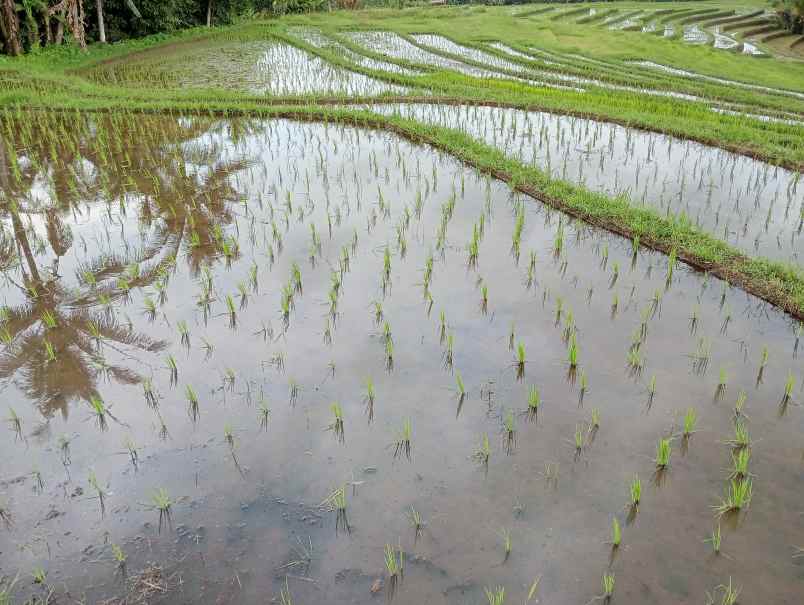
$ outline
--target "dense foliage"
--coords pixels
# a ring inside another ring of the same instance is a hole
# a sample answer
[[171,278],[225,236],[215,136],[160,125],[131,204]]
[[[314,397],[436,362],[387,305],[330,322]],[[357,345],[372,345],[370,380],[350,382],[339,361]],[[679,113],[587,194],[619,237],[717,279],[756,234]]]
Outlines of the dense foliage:
[[780,0],[776,3],[777,13],[784,26],[792,32],[798,34],[804,33],[804,0]]

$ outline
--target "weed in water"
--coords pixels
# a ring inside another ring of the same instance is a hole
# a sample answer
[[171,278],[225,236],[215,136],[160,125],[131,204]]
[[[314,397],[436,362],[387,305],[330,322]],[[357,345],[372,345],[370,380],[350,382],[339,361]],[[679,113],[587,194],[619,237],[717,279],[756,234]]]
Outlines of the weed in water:
[[394,459],[404,454],[404,455],[410,462],[411,458],[411,450],[412,428],[410,419],[405,419],[403,422],[403,426],[396,439],[394,446]]

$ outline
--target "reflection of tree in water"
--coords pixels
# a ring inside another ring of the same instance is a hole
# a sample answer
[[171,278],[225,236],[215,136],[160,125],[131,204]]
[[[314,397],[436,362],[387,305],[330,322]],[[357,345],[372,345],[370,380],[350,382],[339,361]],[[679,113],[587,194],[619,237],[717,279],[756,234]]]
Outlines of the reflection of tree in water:
[[[3,224],[0,242],[0,267],[8,284],[19,291],[22,301],[4,309],[0,332],[6,348],[0,356],[0,379],[16,378],[18,387],[37,403],[46,417],[58,409],[65,415],[71,399],[87,399],[97,392],[98,379],[112,379],[125,385],[140,381],[140,375],[118,362],[108,363],[106,352],[125,360],[127,348],[153,353],[167,346],[164,341],[152,339],[118,320],[111,302],[126,302],[130,290],[167,283],[179,255],[184,254],[192,272],[220,257],[219,241],[221,230],[234,220],[229,204],[238,198],[228,176],[248,166],[244,160],[220,161],[223,150],[213,144],[195,145],[190,142],[210,132],[217,125],[211,119],[152,117],[129,114],[95,116],[41,112],[16,116],[0,111],[0,129],[6,142],[0,141],[0,220]],[[83,249],[91,255],[80,262],[72,285],[59,272],[59,262],[76,243],[69,222],[91,212],[104,213],[103,225],[109,230],[121,225],[133,208],[139,212],[140,242],[135,249],[124,237],[122,252]],[[227,134],[237,134],[227,125]],[[48,247],[54,256],[48,261]]]

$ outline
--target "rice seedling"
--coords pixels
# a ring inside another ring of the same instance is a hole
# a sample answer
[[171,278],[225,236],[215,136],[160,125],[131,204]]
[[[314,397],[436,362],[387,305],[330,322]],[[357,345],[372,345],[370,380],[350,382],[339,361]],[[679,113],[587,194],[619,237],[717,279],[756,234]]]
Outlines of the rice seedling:
[[780,412],[783,413],[786,407],[792,400],[792,394],[795,387],[796,380],[792,372],[788,372],[787,378],[786,379],[782,397],[780,401]]
[[158,408],[158,399],[151,378],[145,378],[143,381],[143,395],[147,404],[149,408],[154,409]]
[[683,421],[683,432],[682,434],[684,438],[689,438],[695,431],[697,423],[697,412],[693,407],[689,407],[686,412]]
[[260,401],[258,405],[258,416],[261,430],[267,431],[270,418],[271,411],[266,400],[261,396]]
[[374,309],[373,312],[374,322],[378,327],[383,320],[383,310],[382,303],[378,301],[374,301],[373,304]]
[[0,578],[0,605],[11,605],[15,602],[12,599],[16,584],[18,580],[18,575],[14,579],[9,581],[4,578]]
[[610,289],[614,287],[618,281],[620,270],[619,262],[615,261],[612,268],[612,276],[609,283],[609,287]]
[[55,349],[53,345],[49,341],[45,340],[44,343],[45,353],[46,359],[46,363],[50,363],[55,362],[57,358]]
[[700,338],[697,343],[696,349],[692,356],[694,373],[700,375],[705,373],[709,364],[711,353],[711,344],[707,338]]
[[298,396],[300,391],[300,387],[298,383],[292,378],[289,381],[289,402],[291,406],[295,405],[296,401],[298,400]]
[[439,342],[442,346],[445,341],[447,330],[445,316],[445,312],[442,310],[439,315]]
[[110,415],[107,407],[101,398],[96,395],[91,395],[89,402],[92,416],[93,416],[100,430],[105,432],[108,428],[108,424],[107,417]]
[[585,433],[583,425],[578,424],[575,431],[574,435],[573,444],[575,449],[574,458],[576,462],[582,455],[585,442]]
[[375,391],[374,384],[371,378],[367,378],[365,385],[365,394],[364,399],[365,409],[368,416],[368,421],[370,424],[373,419],[374,415]]
[[164,488],[158,488],[151,496],[149,508],[158,511],[159,515],[158,528],[158,533],[161,534],[161,530],[164,524],[169,528],[172,527],[172,508],[175,502],[168,494]]
[[234,301],[231,295],[227,293],[225,300],[227,309],[227,313],[229,318],[229,327],[233,329],[236,327],[236,314],[237,314]]
[[33,582],[34,584],[43,585],[46,583],[46,579],[47,573],[42,567],[38,567],[33,570],[32,574]]
[[112,555],[115,561],[116,565],[116,570],[123,575],[125,575],[127,556],[119,545],[112,543],[111,545]]
[[731,453],[732,463],[732,467],[730,471],[729,478],[731,480],[741,480],[750,476],[748,469],[749,462],[751,457],[751,450],[747,448],[744,448]]
[[102,519],[105,515],[105,500],[107,493],[100,485],[94,470],[90,470],[88,480],[89,485],[94,491],[99,502],[100,509]]
[[403,578],[404,570],[404,554],[400,546],[396,552],[390,544],[385,544],[384,557],[386,571],[388,575],[386,590],[388,603],[392,600]]
[[612,524],[611,539],[610,543],[613,549],[618,549],[621,544],[621,528],[619,522],[615,516],[612,520]]
[[539,586],[541,579],[541,575],[535,578],[530,587],[526,598],[525,605],[531,602],[535,596]]
[[[13,525],[11,513],[8,507],[8,503],[3,500],[0,500],[0,521],[7,530],[10,530]],[[2,588],[2,584],[0,584],[0,588]],[[2,603],[1,599],[0,603]]]
[[516,446],[516,427],[515,418],[513,413],[510,409],[504,418],[503,441],[504,449],[508,455],[512,454]]
[[123,441],[123,445],[135,470],[138,468],[139,460],[139,452],[136,443],[132,440],[130,436],[126,436]]
[[579,353],[576,336],[574,332],[570,337],[569,342],[567,356],[571,378],[573,381],[576,367],[577,369]]
[[538,410],[541,402],[541,398],[539,390],[536,386],[531,386],[528,395],[528,419],[531,421],[535,421],[537,418]]
[[332,325],[329,318],[326,318],[325,328],[323,332],[323,341],[325,345],[332,345]]
[[333,415],[333,421],[328,426],[326,430],[331,430],[340,443],[344,443],[345,439],[344,425],[343,410],[338,402],[333,402],[330,407]]
[[71,458],[70,447],[71,439],[65,435],[61,435],[57,440],[57,445],[63,466],[68,467],[71,463]]
[[516,370],[516,374],[517,380],[522,380],[524,376],[526,360],[525,348],[523,342],[518,342],[516,349],[516,358],[515,362]]
[[734,437],[726,442],[729,445],[734,449],[737,450],[748,448],[751,446],[751,439],[747,429],[743,421],[735,422],[734,433]]
[[727,333],[729,324],[730,324],[732,318],[732,314],[730,306],[726,305],[725,309],[723,323],[722,321],[720,332],[723,336]]
[[590,433],[599,429],[600,425],[600,412],[599,408],[592,408],[591,413],[590,430],[589,428]]
[[615,318],[618,312],[619,308],[619,295],[615,292],[613,296],[611,305],[610,310],[610,314],[611,320]]
[[509,529],[503,528],[501,529],[500,536],[502,539],[504,551],[504,555],[503,564],[509,559],[511,552],[512,548],[512,544],[511,533]]
[[663,470],[667,468],[669,464],[672,450],[670,438],[661,438],[657,444],[656,455],[654,462],[658,470]]
[[493,589],[486,588],[484,589],[489,605],[504,605],[505,601],[505,587],[499,586]]
[[579,391],[579,406],[582,406],[585,395],[588,390],[588,377],[586,371],[582,369],[580,376],[579,382],[580,386]]
[[747,395],[744,390],[740,390],[737,399],[735,403],[734,412],[734,421],[737,422],[744,418],[745,418],[744,409],[747,399]]
[[303,287],[301,271],[298,263],[294,261],[291,267],[291,282],[293,286],[293,290],[301,296],[303,293]]
[[615,577],[613,573],[607,573],[609,572],[603,574],[602,579],[603,593],[602,597],[605,603],[610,602],[612,598],[615,585]]
[[671,286],[673,275],[677,260],[677,253],[675,248],[673,248],[668,256],[668,262],[665,282],[667,287]]
[[285,585],[280,590],[280,605],[293,605],[293,601],[292,596],[289,589],[288,581],[288,577],[285,575]]
[[408,515],[408,519],[411,525],[414,529],[414,544],[421,535],[426,525],[423,520],[419,512],[411,505]]
[[761,353],[760,363],[757,375],[756,382],[757,386],[763,382],[764,370],[767,365],[769,357],[769,352],[767,346],[763,346]]
[[749,478],[733,479],[729,482],[725,495],[720,504],[715,507],[719,516],[732,513],[736,513],[748,507],[752,498],[753,489],[752,488],[752,480]]
[[172,354],[168,354],[166,360],[167,368],[170,373],[170,381],[171,385],[175,385],[177,381],[178,377],[178,370],[176,361]]
[[689,319],[689,326],[690,334],[693,335],[697,332],[700,320],[700,305],[696,303],[693,308],[692,313]]
[[347,516],[347,505],[345,485],[344,486],[334,489],[322,503],[320,506],[325,507],[336,513],[336,522],[335,526],[336,532],[336,536],[342,529],[351,534],[351,530]]
[[454,354],[454,334],[451,332],[447,334],[446,341],[446,348],[443,355],[443,360],[444,368],[451,370],[453,366]]
[[655,398],[656,392],[656,376],[655,374],[650,377],[647,389],[649,398],[648,403],[648,408],[650,408]]
[[551,486],[557,490],[560,473],[560,464],[557,462],[544,462],[544,470],[540,473],[545,481],[545,487],[549,487]]
[[639,345],[634,347],[630,348],[627,354],[626,359],[629,375],[633,378],[637,378],[641,375],[644,368],[644,360],[641,354]]
[[488,435],[484,434],[478,447],[472,455],[473,459],[484,467],[487,472],[488,469],[488,465],[490,457],[490,445]]
[[225,443],[229,446],[230,450],[234,450],[236,443],[234,435],[233,428],[231,424],[228,422],[224,424],[224,439]]
[[410,462],[411,458],[412,425],[410,419],[405,419],[401,430],[398,434],[393,446],[394,446],[394,459],[403,454]]
[[[733,586],[732,579],[730,576],[728,585],[721,585],[716,587],[715,591],[722,591],[720,605],[736,605],[738,599],[742,589]],[[707,596],[711,603],[714,605],[715,601],[715,597],[707,592]]]
[[186,321],[180,319],[177,323],[177,328],[179,332],[182,345],[189,348],[190,344],[190,335],[188,326]]
[[721,554],[721,528],[719,523],[712,531],[710,537],[704,540],[704,543],[708,543],[711,544],[714,554],[718,555]]
[[719,381],[715,391],[714,400],[717,401],[721,401],[726,391],[728,378],[727,374],[726,369],[721,367],[719,371]]
[[484,284],[481,288],[481,302],[480,306],[481,308],[481,312],[485,315],[488,311],[488,287]]
[[6,420],[9,424],[11,429],[15,436],[15,441],[20,440],[25,440],[22,431],[22,421],[21,419],[13,408],[9,406],[9,416]]
[[393,340],[387,339],[385,342],[385,361],[386,371],[391,372],[394,367],[394,347]]
[[642,486],[641,481],[638,475],[635,475],[631,482],[629,486],[630,501],[631,507],[638,507],[641,502],[642,496]]

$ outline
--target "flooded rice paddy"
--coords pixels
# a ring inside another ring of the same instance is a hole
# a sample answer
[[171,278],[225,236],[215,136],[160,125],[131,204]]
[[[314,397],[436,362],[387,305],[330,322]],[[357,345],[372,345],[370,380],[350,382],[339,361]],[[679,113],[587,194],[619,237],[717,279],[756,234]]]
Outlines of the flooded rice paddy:
[[540,112],[477,106],[445,106],[430,104],[372,105],[371,110],[387,114],[397,114],[420,121],[460,130],[526,163],[538,166],[555,178],[561,178],[613,196],[626,194],[636,203],[650,206],[678,219],[688,221],[751,255],[759,255],[798,263],[804,250],[801,234],[804,217],[804,191],[799,185],[799,174],[742,156],[696,143],[607,123]]
[[[380,131],[278,120],[226,120],[195,116],[41,114],[3,114],[0,170],[3,287],[1,371],[5,436],[0,441],[0,571],[18,598],[52,593],[59,603],[127,596],[155,603],[342,603],[479,604],[503,586],[508,602],[585,603],[611,589],[614,602],[692,603],[740,586],[744,602],[798,603],[803,572],[804,518],[798,486],[803,460],[799,326],[761,301],[618,237],[579,224],[437,152]],[[672,150],[702,173],[709,160],[687,146]],[[749,182],[778,177],[758,171]]]
[[103,82],[152,84],[157,83],[167,86],[185,88],[224,88],[252,93],[278,96],[324,94],[355,96],[372,96],[384,93],[403,94],[407,89],[332,64],[299,48],[282,42],[266,40],[262,41],[240,41],[198,45],[189,49],[183,48],[156,57],[149,55],[145,58],[93,71],[92,77]]

